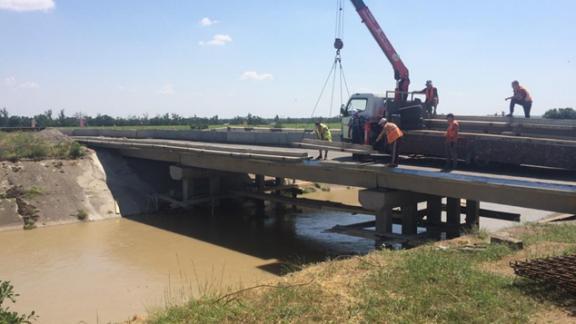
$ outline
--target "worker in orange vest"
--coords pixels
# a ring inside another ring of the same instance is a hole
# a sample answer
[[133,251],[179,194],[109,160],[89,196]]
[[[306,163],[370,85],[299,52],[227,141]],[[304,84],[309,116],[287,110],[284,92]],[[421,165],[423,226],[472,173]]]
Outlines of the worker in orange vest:
[[457,167],[457,148],[459,132],[459,122],[455,119],[453,114],[449,113],[447,116],[447,121],[448,125],[447,130],[445,136],[446,137],[445,144],[446,158],[447,156],[446,164],[444,168],[445,171],[448,171]]
[[404,134],[397,125],[391,122],[388,122],[386,118],[382,118],[378,123],[382,128],[381,132],[376,139],[376,144],[386,138],[386,142],[389,147],[391,146],[391,162],[387,165],[390,167],[397,167],[398,155],[398,142],[400,138],[404,136]]
[[434,87],[431,80],[427,80],[426,83],[426,88],[420,91],[418,91],[415,93],[425,94],[425,98],[424,109],[428,116],[435,116],[436,114],[437,107],[439,103],[438,88]]
[[532,98],[528,92],[524,87],[520,86],[519,82],[515,80],[512,83],[513,92],[513,96],[507,98],[504,100],[511,100],[510,105],[510,112],[506,117],[512,117],[514,113],[514,108],[517,103],[522,106],[524,110],[525,118],[530,118],[530,113],[533,101]]

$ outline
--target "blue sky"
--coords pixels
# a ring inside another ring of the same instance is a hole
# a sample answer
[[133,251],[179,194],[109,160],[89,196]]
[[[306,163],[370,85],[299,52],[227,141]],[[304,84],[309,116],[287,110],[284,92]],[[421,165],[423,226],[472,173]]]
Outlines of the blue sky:
[[[336,1],[192,0],[145,1],[0,0],[0,107],[5,107],[13,114],[34,115],[49,109],[94,115],[100,113],[118,116],[173,113],[189,115],[230,117],[250,113],[267,117],[279,116],[310,116],[321,87],[332,63]],[[575,91],[576,79],[576,2],[572,0],[540,1],[533,0],[473,1],[365,0],[410,70],[413,90],[421,89],[426,79],[433,79],[440,92],[439,112],[484,115],[507,110],[504,98],[511,94],[510,81],[517,79],[534,95],[534,113],[539,114],[552,107],[576,107]],[[383,92],[394,87],[392,69],[349,2],[345,2],[345,22],[343,64],[352,92]],[[318,109],[320,115],[329,115],[329,96],[325,96]]]

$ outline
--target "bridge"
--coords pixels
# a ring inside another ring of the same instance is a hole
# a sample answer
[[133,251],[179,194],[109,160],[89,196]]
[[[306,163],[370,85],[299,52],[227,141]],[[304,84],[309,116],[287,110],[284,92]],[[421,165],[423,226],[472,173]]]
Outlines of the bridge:
[[[283,197],[266,193],[265,176],[281,179],[293,179],[364,188],[359,193],[360,208],[333,203],[318,204],[321,207],[375,215],[375,221],[339,229],[349,234],[384,239],[401,239],[399,235],[392,233],[392,223],[402,224],[402,238],[414,238],[420,234],[419,227],[426,228],[426,232],[455,231],[478,225],[480,216],[512,220],[518,220],[514,214],[489,211],[480,208],[480,202],[487,202],[576,215],[576,179],[538,179],[525,174],[495,174],[472,171],[442,172],[438,169],[419,165],[402,165],[398,168],[389,168],[380,162],[360,163],[352,160],[349,153],[332,152],[330,160],[320,161],[310,159],[317,151],[291,147],[295,135],[279,135],[263,132],[259,134],[241,134],[234,140],[229,133],[223,141],[223,132],[174,132],[170,135],[117,132],[102,133],[92,130],[77,130],[70,134],[78,141],[96,149],[112,149],[127,157],[171,163],[172,178],[182,181],[183,201],[188,200],[194,179],[209,178],[209,201],[228,194],[310,206],[316,203],[294,197]],[[235,175],[242,176],[254,175],[251,189],[222,190],[222,179]],[[286,188],[284,183],[278,182],[279,188]],[[250,140],[261,145],[249,145]],[[163,138],[145,138],[154,136]]]

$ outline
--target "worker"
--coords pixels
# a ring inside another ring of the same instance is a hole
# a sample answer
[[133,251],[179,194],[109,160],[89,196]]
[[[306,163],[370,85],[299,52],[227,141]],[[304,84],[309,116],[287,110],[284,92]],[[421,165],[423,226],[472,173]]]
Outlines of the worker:
[[[332,135],[330,130],[327,125],[324,124],[319,122],[315,122],[315,133],[318,139],[325,141],[332,142]],[[318,157],[315,159],[319,160],[322,159],[322,148],[321,150],[320,148]],[[324,160],[328,159],[327,158],[328,150],[324,150]]]
[[418,91],[415,93],[425,94],[425,98],[424,109],[428,116],[435,116],[437,112],[437,108],[439,101],[438,91],[436,87],[434,87],[431,80],[427,80],[426,83],[426,88],[420,91]]
[[457,168],[457,148],[459,132],[459,122],[455,119],[453,114],[449,113],[447,116],[447,121],[448,125],[447,130],[445,136],[445,148],[447,160],[444,169],[446,171]]
[[360,115],[358,111],[354,111],[350,120],[348,124],[348,136],[354,144],[362,144],[364,141],[363,136],[364,138],[364,118]]
[[511,100],[510,105],[510,112],[506,117],[512,117],[514,113],[514,108],[517,103],[522,106],[524,110],[525,117],[530,119],[530,113],[533,101],[532,98],[526,89],[520,85],[518,81],[514,80],[512,83],[513,92],[513,96],[507,98],[504,100]]
[[376,147],[386,137],[386,142],[389,148],[391,148],[391,162],[387,165],[390,167],[397,167],[398,163],[398,140],[405,135],[403,133],[397,125],[391,122],[388,122],[386,118],[382,118],[378,123],[382,128],[382,129],[375,142]]

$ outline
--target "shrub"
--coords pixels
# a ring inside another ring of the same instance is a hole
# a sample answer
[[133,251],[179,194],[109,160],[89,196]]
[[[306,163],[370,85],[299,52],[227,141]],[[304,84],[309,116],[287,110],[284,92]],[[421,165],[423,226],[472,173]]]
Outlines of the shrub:
[[41,160],[50,158],[67,159],[77,159],[85,156],[85,150],[79,143],[72,141],[60,141],[56,143],[40,137],[33,133],[18,132],[10,133],[6,133],[0,132],[0,160],[4,160],[15,161],[23,159]]
[[68,155],[69,158],[76,159],[83,157],[85,154],[84,148],[80,144],[76,142],[72,142],[69,146]]
[[4,302],[8,300],[15,304],[16,299],[19,295],[14,292],[13,287],[8,281],[0,281],[0,323],[21,324],[31,323],[38,318],[33,310],[30,314],[20,314],[16,312],[10,311],[8,307],[4,306]]
[[554,108],[554,109],[547,110],[543,116],[543,117],[549,119],[576,119],[576,111],[572,108]]
[[76,215],[77,219],[83,221],[87,220],[88,216],[87,212],[81,209],[78,211]]

